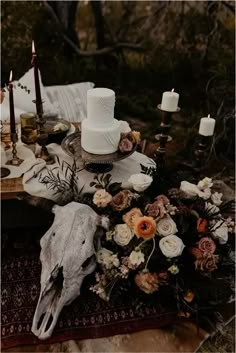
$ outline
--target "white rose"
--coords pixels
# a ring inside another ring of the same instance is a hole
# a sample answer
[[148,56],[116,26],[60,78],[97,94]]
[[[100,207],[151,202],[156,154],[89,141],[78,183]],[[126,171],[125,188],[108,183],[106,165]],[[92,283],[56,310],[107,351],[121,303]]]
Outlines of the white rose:
[[138,192],[142,192],[148,188],[151,184],[153,180],[153,179],[151,176],[140,173],[139,174],[135,174],[131,175],[129,179],[128,178],[128,182],[132,184],[133,189]]
[[180,187],[180,191],[182,191],[185,195],[190,197],[194,197],[199,195],[199,188],[197,187],[198,186],[187,181],[182,181]]
[[162,251],[163,255],[164,255],[169,258],[171,258],[176,257],[181,255],[183,250],[185,246],[180,238],[175,235],[169,235],[167,236],[162,238],[159,243],[160,250]]
[[197,187],[201,190],[207,189],[212,187],[213,183],[212,184],[212,179],[207,177],[205,177],[205,178],[199,181],[197,186],[199,186]]
[[132,251],[129,257],[130,263],[135,266],[138,266],[145,261],[144,256],[144,254],[140,251]]
[[175,233],[179,230],[177,230],[176,224],[173,220],[168,214],[167,216],[166,216],[158,221],[157,224],[157,229],[156,227],[157,233],[161,236],[165,236],[177,234]]
[[203,198],[205,200],[209,199],[211,196],[211,189],[209,188],[205,188],[203,191],[199,190],[199,197]]
[[131,230],[127,224],[119,224],[115,226],[114,234],[114,238],[113,238],[116,243],[121,246],[125,246],[129,244],[130,240],[133,238],[134,234]]
[[104,189],[100,189],[96,191],[93,197],[93,202],[96,206],[104,208],[105,207],[111,202],[112,198],[112,196]]
[[101,248],[97,253],[97,260],[99,264],[103,265],[106,269],[110,269],[114,267],[119,267],[120,263],[118,258],[116,254],[115,254],[111,251],[105,248]]
[[214,225],[212,229],[212,235],[214,239],[218,239],[220,244],[226,244],[228,240],[228,230],[227,223],[220,220],[219,219]]
[[211,202],[206,202],[205,205],[205,210],[207,211],[208,215],[211,215],[218,214],[220,210],[217,206],[210,203]]
[[222,203],[223,202],[222,199],[223,194],[221,193],[215,192],[211,195],[211,199],[213,203],[217,206],[220,206]]

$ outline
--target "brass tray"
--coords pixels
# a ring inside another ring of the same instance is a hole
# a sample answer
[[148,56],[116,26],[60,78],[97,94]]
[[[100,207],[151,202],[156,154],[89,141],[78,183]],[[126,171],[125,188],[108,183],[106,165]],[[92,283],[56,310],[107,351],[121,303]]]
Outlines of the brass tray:
[[78,131],[64,138],[61,145],[62,149],[69,155],[75,159],[81,159],[84,163],[87,170],[91,172],[101,172],[99,173],[110,171],[113,167],[112,163],[122,160],[128,157],[134,153],[137,147],[137,143],[134,144],[132,151],[126,153],[122,153],[119,151],[110,154],[102,155],[98,155],[89,153],[84,150],[81,146],[81,133],[82,132]]

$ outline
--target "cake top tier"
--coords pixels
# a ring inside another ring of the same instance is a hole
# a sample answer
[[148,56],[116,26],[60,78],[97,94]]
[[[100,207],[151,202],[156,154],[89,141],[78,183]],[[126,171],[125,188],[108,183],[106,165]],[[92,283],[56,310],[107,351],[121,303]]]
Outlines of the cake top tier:
[[113,124],[114,115],[115,99],[115,93],[113,90],[105,88],[94,88],[87,91],[87,115],[88,121],[91,126],[104,127],[108,126]]

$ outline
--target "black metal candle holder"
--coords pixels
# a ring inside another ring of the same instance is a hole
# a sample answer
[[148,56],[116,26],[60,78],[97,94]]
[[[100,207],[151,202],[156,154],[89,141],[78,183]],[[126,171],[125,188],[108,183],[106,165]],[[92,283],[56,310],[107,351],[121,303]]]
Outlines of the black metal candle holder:
[[18,166],[24,161],[17,156],[17,151],[16,144],[18,140],[18,136],[17,133],[11,133],[12,148],[12,152],[13,158],[5,163],[8,165]]
[[160,123],[161,133],[156,135],[155,134],[155,139],[159,142],[159,146],[155,154],[155,158],[160,166],[165,164],[166,147],[166,144],[172,141],[172,137],[169,134],[170,129],[171,127],[171,123],[172,115],[180,111],[180,110],[179,106],[176,111],[172,112],[166,111],[161,109],[160,103],[157,107],[161,114],[161,125]]
[[33,102],[36,104],[37,116],[36,120],[38,128],[38,135],[37,142],[41,148],[36,154],[36,157],[39,158],[43,159],[46,163],[47,164],[53,164],[55,161],[53,156],[49,154],[49,153],[46,146],[48,141],[48,134],[46,130],[44,124],[45,126],[46,119],[43,113],[43,102],[38,102],[34,100]]
[[195,158],[195,169],[200,170],[204,168],[205,167],[205,163],[207,156],[207,152],[210,145],[211,144],[212,136],[207,136],[199,135],[198,141],[194,152]]

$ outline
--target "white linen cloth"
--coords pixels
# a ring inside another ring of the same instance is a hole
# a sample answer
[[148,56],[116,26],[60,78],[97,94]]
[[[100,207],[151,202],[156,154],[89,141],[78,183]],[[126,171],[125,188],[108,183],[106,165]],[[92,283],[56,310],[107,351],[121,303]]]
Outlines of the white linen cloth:
[[[57,114],[59,117],[71,122],[80,122],[87,116],[87,90],[94,87],[94,83],[90,82],[84,82],[66,85],[56,86],[44,86],[42,82],[40,72],[39,73],[39,78],[44,112],[48,114]],[[35,96],[34,75],[33,68],[32,68],[27,72],[17,81],[13,81],[14,102],[16,123],[20,123],[20,114],[28,112],[36,112],[36,107],[34,102]],[[4,99],[1,105],[1,115],[0,117],[3,123],[9,122],[9,94],[7,89],[5,89]],[[19,85],[27,88],[23,89]]]
[[[65,195],[54,194],[53,190],[48,189],[45,184],[39,182],[39,176],[41,179],[47,175],[47,170],[54,170],[55,176],[58,171],[61,178],[65,180],[65,175],[62,171],[57,162],[52,165],[48,165],[43,161],[36,164],[28,171],[24,174],[23,179],[24,190],[30,194],[36,196],[45,197],[57,201],[58,198],[63,198]],[[153,160],[142,154],[135,151],[132,155],[125,159],[113,164],[113,169],[109,172],[112,176],[112,182],[122,182],[122,187],[129,188],[132,186],[128,181],[129,177],[133,174],[140,173],[141,169],[140,163],[146,166],[154,166],[155,164]],[[96,188],[89,186],[95,175],[83,169],[78,174],[78,184],[79,188],[83,188],[83,192],[92,192],[96,190]],[[60,164],[64,161],[72,165],[74,159],[66,154],[58,144],[50,144],[48,148],[49,153],[59,158]],[[83,168],[83,161],[77,161],[78,168]]]

